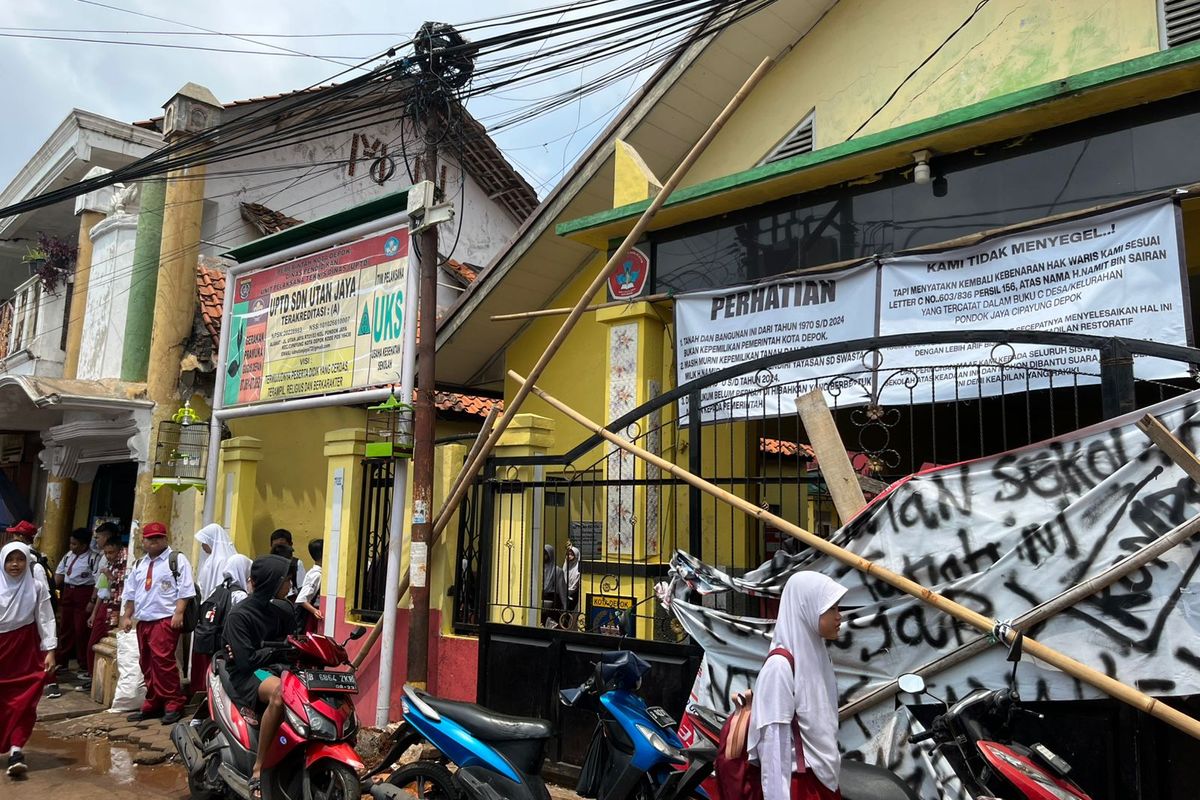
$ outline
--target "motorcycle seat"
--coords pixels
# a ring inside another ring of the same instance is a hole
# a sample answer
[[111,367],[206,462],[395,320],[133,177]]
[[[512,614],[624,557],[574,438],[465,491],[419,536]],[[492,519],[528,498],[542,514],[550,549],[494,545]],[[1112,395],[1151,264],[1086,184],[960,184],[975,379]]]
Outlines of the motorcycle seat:
[[419,697],[442,716],[452,720],[483,741],[495,742],[544,739],[552,737],[554,733],[552,725],[547,721],[535,718],[512,716],[498,713],[476,704],[442,699],[420,692]]
[[232,701],[231,679],[226,668],[225,658],[217,658],[212,662],[226,694],[248,726],[255,728],[259,726],[259,716],[257,708],[249,708]]
[[894,773],[882,767],[844,759],[841,764],[840,783],[839,787],[843,800],[919,800],[918,796],[910,786]]

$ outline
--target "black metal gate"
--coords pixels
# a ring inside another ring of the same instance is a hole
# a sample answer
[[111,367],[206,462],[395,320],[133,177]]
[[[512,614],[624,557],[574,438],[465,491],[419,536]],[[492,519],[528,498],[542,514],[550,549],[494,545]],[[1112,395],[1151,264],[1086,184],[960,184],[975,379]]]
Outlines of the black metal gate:
[[360,496],[360,511],[357,542],[356,582],[353,597],[353,612],[366,620],[377,620],[382,614],[384,606],[391,506],[395,462],[390,459],[364,459]]

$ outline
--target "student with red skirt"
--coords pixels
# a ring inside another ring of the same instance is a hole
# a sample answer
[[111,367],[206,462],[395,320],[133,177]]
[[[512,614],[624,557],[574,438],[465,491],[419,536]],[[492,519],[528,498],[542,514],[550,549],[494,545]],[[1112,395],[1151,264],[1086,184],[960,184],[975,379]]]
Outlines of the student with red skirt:
[[162,523],[149,522],[142,529],[143,546],[146,554],[137,561],[126,577],[121,629],[127,631],[136,625],[140,663],[147,691],[142,709],[128,716],[129,721],[162,718],[164,725],[174,724],[181,718],[186,699],[181,684],[176,655],[187,601],[195,595],[195,586],[191,567],[183,553],[175,555],[178,575],[171,570],[172,550],[167,543],[167,529]]
[[23,750],[32,732],[43,686],[55,669],[56,631],[54,613],[51,605],[48,585],[26,546],[18,541],[0,547],[0,751],[7,754],[7,776],[16,778],[27,771]]
[[747,745],[750,761],[759,765],[763,800],[840,800],[839,784],[841,756],[837,741],[839,724],[836,676],[824,641],[837,639],[841,621],[838,603],[847,590],[829,577],[818,573],[803,571],[790,576],[782,592],[771,650],[755,683]]
[[69,551],[59,562],[55,571],[55,580],[60,596],[61,623],[57,659],[61,669],[67,668],[72,658],[76,660],[80,670],[86,673],[88,661],[86,650],[90,631],[88,609],[95,590],[95,573],[98,559],[91,549],[91,533],[85,528],[78,528],[70,534]]

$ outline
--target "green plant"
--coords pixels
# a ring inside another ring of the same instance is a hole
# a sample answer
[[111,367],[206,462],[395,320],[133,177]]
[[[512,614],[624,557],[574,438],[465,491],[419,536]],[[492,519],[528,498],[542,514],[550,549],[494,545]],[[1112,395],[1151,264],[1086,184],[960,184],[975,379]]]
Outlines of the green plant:
[[77,253],[77,247],[54,236],[39,233],[36,246],[30,247],[22,260],[30,266],[31,273],[38,278],[45,290],[52,293],[73,274]]

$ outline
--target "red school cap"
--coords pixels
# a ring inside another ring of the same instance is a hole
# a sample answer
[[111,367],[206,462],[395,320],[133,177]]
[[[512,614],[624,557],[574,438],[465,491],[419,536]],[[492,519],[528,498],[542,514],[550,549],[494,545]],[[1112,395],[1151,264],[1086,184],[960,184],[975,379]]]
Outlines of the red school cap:
[[167,536],[167,529],[165,525],[159,522],[151,522],[142,527],[142,537],[146,538],[163,537]]

